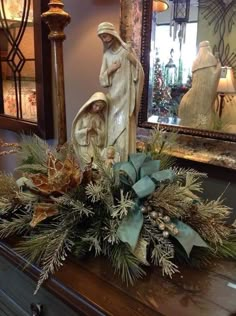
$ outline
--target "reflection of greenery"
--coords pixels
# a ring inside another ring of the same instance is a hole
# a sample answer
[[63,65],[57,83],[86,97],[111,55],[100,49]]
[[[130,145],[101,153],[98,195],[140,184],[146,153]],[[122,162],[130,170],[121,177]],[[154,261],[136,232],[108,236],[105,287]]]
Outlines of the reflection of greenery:
[[225,130],[228,124],[228,122],[219,117],[218,113],[214,113],[213,115],[212,124],[212,129],[216,131],[221,131]]

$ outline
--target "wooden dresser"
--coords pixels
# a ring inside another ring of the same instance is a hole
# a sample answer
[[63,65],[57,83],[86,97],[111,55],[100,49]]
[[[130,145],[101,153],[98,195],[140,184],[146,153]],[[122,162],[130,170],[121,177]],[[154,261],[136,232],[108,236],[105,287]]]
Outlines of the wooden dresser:
[[[152,316],[156,315],[181,316],[227,316],[236,311],[236,262],[229,261],[219,262],[211,266],[208,270],[202,271],[191,269],[184,269],[171,280],[162,277],[158,269],[148,268],[147,277],[139,281],[132,287],[126,287],[118,278],[114,276],[111,267],[104,258],[88,259],[78,262],[70,259],[56,275],[45,283],[44,287],[40,289],[37,295],[33,295],[36,285],[36,280],[40,271],[32,265],[24,266],[27,262],[21,257],[7,244],[2,242],[0,246],[0,316],[15,316],[36,315],[47,316],[104,315],[127,316]],[[33,313],[29,307],[33,303],[43,305],[43,310],[41,314]]]

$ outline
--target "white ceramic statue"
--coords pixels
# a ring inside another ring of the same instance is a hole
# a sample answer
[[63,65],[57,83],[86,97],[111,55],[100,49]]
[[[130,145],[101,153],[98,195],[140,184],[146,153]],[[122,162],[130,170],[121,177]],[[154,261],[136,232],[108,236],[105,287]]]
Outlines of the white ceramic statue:
[[106,123],[107,125],[107,118],[108,102],[106,97],[104,93],[100,92],[95,92],[89,99],[80,109],[75,118],[72,124],[71,138],[75,152],[78,158],[83,160],[85,162],[91,162],[91,159],[94,155],[94,145],[100,153],[106,146],[107,130]]
[[116,31],[113,24],[108,22],[104,22],[98,25],[97,33],[104,45],[104,51],[102,64],[99,78],[101,86],[108,88],[109,107],[108,120],[108,145],[113,146],[119,153],[122,161],[127,160],[128,154],[136,152],[136,132],[137,116],[139,111],[143,85],[144,75],[142,67],[132,48],[122,40]]
[[218,59],[212,53],[210,45],[208,41],[202,41],[199,46],[199,51],[197,56],[193,64],[192,69],[192,86],[188,92],[184,95],[179,106],[178,115],[181,119],[180,124],[186,126],[197,128],[210,129],[212,128],[214,112],[214,104],[216,97],[218,84],[221,72],[221,65]]

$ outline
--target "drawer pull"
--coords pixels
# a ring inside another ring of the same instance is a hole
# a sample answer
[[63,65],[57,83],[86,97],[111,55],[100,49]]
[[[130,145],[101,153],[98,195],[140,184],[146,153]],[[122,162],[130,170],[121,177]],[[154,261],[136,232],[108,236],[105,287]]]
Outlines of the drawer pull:
[[32,314],[32,316],[43,316],[42,312],[43,308],[44,307],[40,304],[35,303],[31,303],[30,307]]

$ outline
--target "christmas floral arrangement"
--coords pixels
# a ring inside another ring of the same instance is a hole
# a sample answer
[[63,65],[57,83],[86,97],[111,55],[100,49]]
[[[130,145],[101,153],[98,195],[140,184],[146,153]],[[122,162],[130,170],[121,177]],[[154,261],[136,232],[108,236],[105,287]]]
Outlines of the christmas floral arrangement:
[[10,152],[16,152],[19,158],[19,165],[16,170],[21,175],[17,178],[3,172],[0,175],[0,239],[18,236],[20,241],[17,245],[17,251],[41,268],[41,272],[36,291],[48,277],[61,267],[69,254],[79,258],[89,253],[95,256],[106,256],[125,284],[129,284],[148,273],[148,265],[154,265],[161,269],[164,276],[170,277],[181,269],[182,263],[202,267],[217,258],[236,258],[236,241],[234,231],[226,222],[231,210],[223,204],[222,196],[214,201],[201,200],[202,180],[206,175],[191,169],[186,170],[174,167],[172,159],[164,154],[164,149],[171,144],[173,139],[171,135],[156,129],[148,141],[138,146],[139,152],[130,156],[128,161],[117,163],[112,166],[107,166],[97,152],[92,163],[84,166],[75,155],[71,144],[66,144],[60,148],[51,148],[37,136],[29,137],[24,136],[19,145],[1,143],[0,145],[10,147]]

